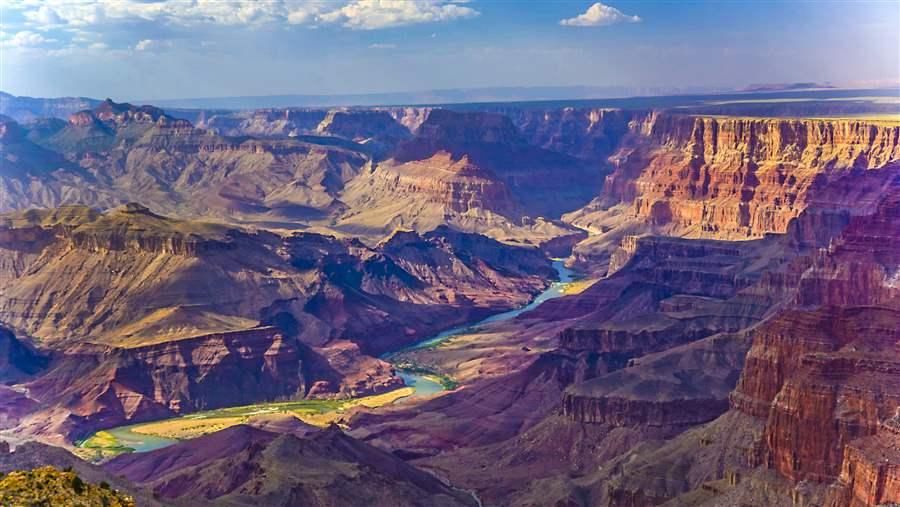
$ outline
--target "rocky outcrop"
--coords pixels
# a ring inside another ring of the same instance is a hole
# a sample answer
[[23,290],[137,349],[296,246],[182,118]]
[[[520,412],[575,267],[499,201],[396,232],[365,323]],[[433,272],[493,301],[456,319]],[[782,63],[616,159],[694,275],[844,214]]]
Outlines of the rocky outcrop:
[[69,123],[74,126],[93,126],[97,121],[119,125],[123,125],[127,123],[151,123],[160,126],[167,126],[176,128],[191,127],[190,122],[173,118],[165,114],[161,109],[148,105],[140,106],[124,103],[115,103],[111,99],[107,99],[92,109],[72,114],[69,118]]
[[391,147],[398,142],[412,137],[409,129],[398,123],[388,112],[368,110],[330,110],[315,129],[316,133],[323,135],[330,135],[359,142],[377,142]]
[[897,426],[897,418],[884,423],[879,429],[876,435],[851,441],[845,446],[840,475],[837,482],[829,489],[824,505],[828,507],[865,507],[900,503],[900,433]]
[[44,98],[36,98],[21,96],[14,96],[0,91],[0,114],[8,116],[20,122],[26,122],[42,118],[65,118],[75,112],[92,108],[99,104],[98,100],[81,97],[68,97],[48,99]]
[[853,169],[878,169],[900,159],[900,127],[849,120],[812,120],[705,118],[663,113],[654,113],[633,119],[619,147],[609,158],[615,168],[607,179],[602,195],[590,205],[566,219],[589,229],[619,204],[615,212],[636,218],[651,226],[692,237],[741,238],[760,237],[769,232],[784,232],[789,222],[804,210],[822,181]]
[[[829,482],[837,478],[844,455],[844,444],[854,439],[875,434],[881,421],[893,416],[900,404],[900,362],[893,358],[853,357],[849,354],[809,354],[804,357],[799,369],[800,375],[789,380],[779,393],[770,411],[765,434],[768,464],[784,476],[794,481],[807,480]],[[844,407],[853,407],[854,412],[848,414]],[[894,335],[894,343],[900,335]]]
[[[400,231],[374,248],[360,242],[305,232],[286,237],[263,231],[250,232],[216,224],[172,220],[133,203],[101,214],[86,208],[19,213],[0,218],[2,235],[15,240],[0,245],[0,275],[8,282],[0,286],[0,319],[33,337],[38,345],[58,352],[50,369],[33,382],[32,395],[47,408],[22,423],[22,431],[44,435],[81,433],[90,429],[217,406],[294,396],[343,397],[385,392],[402,384],[389,364],[374,358],[446,327],[526,304],[556,274],[539,248],[512,247],[485,237],[441,228],[425,235]],[[275,333],[270,343],[273,363],[264,358],[269,348],[259,333]],[[258,329],[261,323],[277,327]],[[230,390],[243,392],[235,399]]]
[[197,127],[214,131],[217,135],[231,136],[249,136],[270,137],[293,136],[313,133],[317,127],[325,117],[327,111],[322,109],[291,108],[289,109],[259,109],[251,111],[231,112],[224,114],[214,114],[198,118]]
[[697,341],[656,354],[650,354],[633,361],[628,367],[594,379],[567,387],[562,402],[562,413],[577,422],[595,424],[605,424],[615,427],[654,427],[677,431],[713,420],[728,409],[728,395],[736,381],[750,342],[744,334],[724,334]]
[[387,232],[400,225],[423,232],[444,224],[466,231],[484,233],[501,240],[537,244],[559,237],[582,233],[552,221],[563,212],[588,201],[599,188],[603,173],[573,157],[529,145],[506,116],[488,113],[459,113],[435,108],[419,127],[414,138],[400,143],[391,158],[364,172],[348,185],[342,197],[349,209],[338,222],[338,228],[356,233],[375,229]]
[[[286,340],[277,328],[266,327],[248,330],[211,334],[156,344],[127,348],[85,344],[67,350],[53,361],[47,372],[28,384],[30,394],[46,405],[66,409],[71,415],[61,429],[76,432],[75,437],[91,430],[199,410],[302,396],[301,358],[296,347]],[[24,427],[36,434],[46,433],[58,413],[42,422],[42,412],[25,421]],[[78,421],[77,428],[70,426],[71,421]]]

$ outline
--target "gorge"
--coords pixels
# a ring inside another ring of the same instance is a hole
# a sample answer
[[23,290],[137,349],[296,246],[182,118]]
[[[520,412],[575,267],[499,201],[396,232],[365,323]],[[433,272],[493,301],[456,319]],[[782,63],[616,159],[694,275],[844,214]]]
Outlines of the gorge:
[[[680,106],[615,108],[543,103],[187,111],[100,101],[66,120],[0,117],[0,437],[14,445],[0,451],[0,470],[70,465],[157,504],[292,505],[323,495],[323,506],[345,503],[348,480],[363,497],[401,505],[769,505],[872,506],[899,502],[897,413],[900,408],[900,123],[855,112],[812,114],[796,117],[799,106],[766,102],[722,104],[694,97]],[[81,462],[63,448],[97,463]]]

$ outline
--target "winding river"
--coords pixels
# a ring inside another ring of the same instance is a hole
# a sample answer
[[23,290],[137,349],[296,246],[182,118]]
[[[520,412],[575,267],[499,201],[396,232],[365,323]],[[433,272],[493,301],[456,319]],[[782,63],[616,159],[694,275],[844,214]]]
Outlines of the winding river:
[[[525,312],[532,310],[547,300],[557,298],[562,296],[566,287],[574,280],[574,272],[564,266],[564,259],[553,259],[553,266],[559,277],[559,281],[553,283],[527,305],[519,308],[490,316],[480,321],[449,329],[404,348],[382,355],[381,359],[391,362],[398,354],[414,350],[433,347],[456,336],[471,333],[477,328],[486,324],[510,320]],[[397,372],[406,385],[415,388],[415,393],[409,398],[426,397],[444,390],[443,386],[430,375],[399,368]]]
[[[456,336],[473,332],[476,328],[490,323],[510,320],[525,312],[535,308],[545,301],[563,296],[565,288],[575,279],[573,271],[565,267],[563,259],[554,259],[553,266],[557,271],[560,280],[553,283],[526,306],[491,316],[479,321],[449,329],[404,348],[382,355],[381,359],[391,362],[400,353],[418,349],[433,347]],[[120,446],[131,448],[136,452],[145,452],[169,446],[179,441],[174,439],[133,432],[135,427],[146,423],[135,425],[121,426],[103,431],[113,436]],[[414,391],[412,395],[399,399],[394,403],[402,403],[405,399],[427,397],[444,390],[444,386],[431,375],[411,370],[398,369],[397,373],[408,387],[412,387]],[[95,436],[92,435],[79,444],[83,447]],[[187,414],[184,418],[200,417],[200,414]]]

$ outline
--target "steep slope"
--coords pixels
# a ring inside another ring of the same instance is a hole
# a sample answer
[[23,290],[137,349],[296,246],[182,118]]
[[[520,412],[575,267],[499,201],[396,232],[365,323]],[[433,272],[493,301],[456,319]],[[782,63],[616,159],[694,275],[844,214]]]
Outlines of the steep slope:
[[[350,141],[316,137],[270,140],[221,137],[193,127],[189,122],[171,117],[154,107],[115,103],[107,100],[94,109],[73,114],[63,128],[37,128],[28,133],[28,139],[45,149],[4,141],[4,151],[23,161],[18,173],[0,175],[0,188],[5,192],[0,211],[38,207],[54,207],[63,204],[81,204],[107,208],[123,202],[138,201],[170,214],[188,217],[207,216],[225,217],[231,220],[284,221],[321,218],[341,206],[334,198],[350,178],[354,177],[368,158],[368,149]],[[40,171],[43,176],[38,185],[15,176],[25,170]],[[7,131],[20,130],[14,123],[5,123]]]
[[[566,216],[564,220],[593,232],[594,236],[577,249],[576,254],[586,261],[592,257],[602,258],[606,249],[629,231],[649,231],[695,238],[741,239],[757,238],[771,232],[785,232],[789,221],[800,214],[832,180],[858,170],[878,170],[900,159],[900,126],[852,120],[802,120],[747,118],[705,118],[662,112],[633,115],[628,132],[608,159],[614,167],[605,184],[603,192],[588,206]],[[853,207],[855,203],[847,201],[844,207]]]
[[334,426],[301,438],[290,434],[280,435],[242,425],[153,452],[121,456],[105,464],[105,469],[151,489],[160,497],[166,499],[211,501],[217,505],[270,505],[275,506],[306,505],[366,505],[383,506],[406,505],[478,505],[468,493],[455,490],[429,474],[403,462],[399,458],[349,437]]
[[499,239],[537,242],[573,232],[551,220],[587,201],[599,190],[602,173],[575,158],[530,146],[506,117],[488,113],[457,113],[435,108],[417,129],[416,137],[399,145],[392,158],[371,168],[351,183],[341,199],[351,208],[337,223],[338,228],[358,234],[382,231],[401,225],[419,230],[428,230],[444,223],[463,230],[486,233]]
[[32,396],[41,402],[41,411],[22,420],[20,431],[47,436],[80,435],[89,429],[239,403],[307,396],[356,396],[393,389],[401,382],[388,364],[374,358],[447,326],[524,304],[556,274],[540,250],[506,246],[488,238],[442,228],[424,235],[399,231],[374,249],[359,242],[304,232],[285,237],[266,232],[248,232],[223,225],[168,219],[134,203],[103,214],[81,207],[10,214],[0,219],[0,235],[11,240],[0,245],[0,275],[5,282],[0,289],[0,320],[41,347],[55,351],[50,368],[27,385]]
[[[787,284],[783,304],[762,323],[748,330],[752,343],[730,400],[730,410],[716,420],[664,442],[649,442],[603,465],[602,470],[569,484],[564,496],[579,490],[588,503],[608,505],[694,505],[783,504],[875,506],[899,501],[900,491],[895,482],[897,463],[895,450],[900,444],[895,430],[900,391],[897,384],[898,296],[893,277],[900,263],[897,241],[897,187],[885,191],[874,210],[862,208],[825,247],[797,259],[762,280],[765,287],[776,281]],[[585,391],[583,387],[573,389],[573,395]]]
[[[743,242],[649,236],[625,238],[611,257],[608,275],[578,294],[552,300],[519,317],[522,334],[533,338],[501,345],[500,355],[512,346],[547,350],[547,333],[557,332],[556,350],[540,354],[519,372],[487,378],[414,408],[358,415],[350,421],[358,436],[402,452],[456,484],[475,490],[486,502],[499,505],[604,505],[611,506],[688,505],[777,505],[804,502],[810,505],[868,505],[896,501],[894,452],[897,394],[895,361],[898,323],[895,275],[899,265],[896,224],[897,167],[862,173],[851,171],[822,190],[785,232]],[[488,339],[502,330],[488,326],[476,332]]]

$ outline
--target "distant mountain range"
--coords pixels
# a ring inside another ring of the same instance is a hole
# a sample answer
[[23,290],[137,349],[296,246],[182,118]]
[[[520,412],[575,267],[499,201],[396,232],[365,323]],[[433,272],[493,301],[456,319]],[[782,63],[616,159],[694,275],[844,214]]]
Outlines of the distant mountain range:
[[666,87],[588,86],[546,86],[542,87],[493,87],[462,89],[443,89],[401,92],[346,94],[303,94],[193,98],[161,100],[139,100],[134,102],[143,103],[147,102],[166,108],[203,108],[246,109],[309,106],[352,106],[407,105],[549,100],[575,100],[694,93],[709,93],[717,90],[707,87],[692,87],[688,88]]
[[[619,108],[662,108],[698,106],[712,96],[722,100],[734,100],[746,94],[786,94],[782,98],[797,98],[793,94],[819,94],[802,98],[845,98],[854,90],[844,90],[828,84],[805,82],[797,83],[755,84],[738,90],[694,87],[558,86],[536,87],[502,87],[430,90],[405,92],[320,95],[306,94],[218,97],[147,100],[132,100],[138,104],[150,104],[162,108],[174,116],[194,120],[196,111],[223,113],[238,110],[303,107],[373,106],[456,105],[452,108],[479,108],[486,103],[530,104],[545,107],[580,102],[580,106]],[[8,116],[19,122],[29,122],[39,118],[55,117],[65,119],[72,113],[93,108],[102,103],[99,99],[84,97],[39,98],[13,95],[0,91],[0,115]]]

